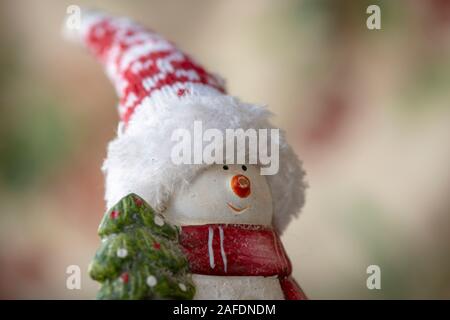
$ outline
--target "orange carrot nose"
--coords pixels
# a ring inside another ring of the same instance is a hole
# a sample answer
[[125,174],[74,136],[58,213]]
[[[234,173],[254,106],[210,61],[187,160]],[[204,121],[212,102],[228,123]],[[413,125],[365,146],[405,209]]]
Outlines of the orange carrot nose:
[[231,182],[231,187],[234,193],[238,196],[242,198],[245,198],[249,196],[251,192],[251,184],[249,178],[243,175],[236,175],[232,177]]

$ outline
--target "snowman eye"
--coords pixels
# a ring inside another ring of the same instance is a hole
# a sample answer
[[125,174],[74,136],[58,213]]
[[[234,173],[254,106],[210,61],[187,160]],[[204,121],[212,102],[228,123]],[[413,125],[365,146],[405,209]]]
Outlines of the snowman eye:
[[243,171],[247,171],[247,167],[244,165],[242,165],[242,169]]
[[224,170],[228,170],[230,168],[226,165],[224,165],[223,168]]

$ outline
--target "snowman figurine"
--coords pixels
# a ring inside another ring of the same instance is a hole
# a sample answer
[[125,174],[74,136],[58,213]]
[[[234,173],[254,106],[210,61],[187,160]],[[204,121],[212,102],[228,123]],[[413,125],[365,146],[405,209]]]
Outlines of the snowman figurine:
[[[194,123],[200,121],[205,129],[212,129],[224,134],[227,130],[274,129],[269,121],[270,113],[264,107],[243,102],[227,94],[224,82],[220,77],[209,72],[163,37],[126,18],[119,18],[92,11],[82,11],[80,27],[67,30],[85,45],[105,67],[108,76],[114,85],[120,100],[118,107],[120,119],[117,136],[109,145],[103,168],[106,178],[106,203],[110,210],[106,219],[118,219],[120,211],[112,208],[129,194],[136,195],[151,207],[141,215],[151,214],[158,218],[156,225],[151,220],[148,228],[165,224],[175,226],[178,234],[175,241],[187,263],[188,276],[195,288],[193,299],[306,299],[305,295],[291,275],[292,266],[280,240],[280,235],[292,219],[297,216],[304,202],[304,174],[300,162],[282,133],[275,145],[280,156],[277,173],[269,175],[261,175],[262,159],[239,163],[226,151],[222,159],[213,163],[174,163],[173,156],[175,141],[172,134],[181,128],[194,136]],[[129,260],[119,268],[134,266],[131,253],[137,254],[133,248],[126,250],[121,246],[112,260],[118,270],[120,258]],[[142,268],[137,272],[147,285],[155,288],[159,277],[144,275],[149,269]],[[117,238],[117,228],[108,227],[111,231],[110,239],[127,246],[126,238]],[[243,152],[249,160],[249,145],[236,145],[234,152]],[[124,286],[131,280],[129,272],[120,274]],[[152,247],[161,250],[161,241],[155,236]],[[120,208],[131,208],[124,201]],[[187,286],[178,284],[185,292]],[[118,288],[117,284],[110,283],[111,287]]]

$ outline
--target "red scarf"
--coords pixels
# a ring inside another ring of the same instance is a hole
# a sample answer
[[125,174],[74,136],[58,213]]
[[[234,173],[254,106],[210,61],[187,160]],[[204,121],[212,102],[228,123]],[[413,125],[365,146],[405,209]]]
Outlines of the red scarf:
[[278,276],[285,298],[289,300],[307,299],[297,282],[291,277],[292,266],[278,235],[272,228],[260,225],[228,224],[209,224],[201,225],[181,226],[180,242],[188,259],[192,273],[197,274],[224,276]]

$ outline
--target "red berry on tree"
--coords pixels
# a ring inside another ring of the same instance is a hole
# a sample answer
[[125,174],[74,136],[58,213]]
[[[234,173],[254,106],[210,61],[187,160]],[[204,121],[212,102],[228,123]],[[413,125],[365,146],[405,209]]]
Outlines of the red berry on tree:
[[115,219],[119,217],[120,213],[119,211],[115,210],[113,210],[110,215],[111,220],[112,219]]
[[140,207],[143,203],[142,199],[136,197],[132,198],[134,199],[134,202],[136,206]]
[[127,272],[126,272],[121,275],[121,279],[124,283],[128,283],[129,279],[129,276]]

